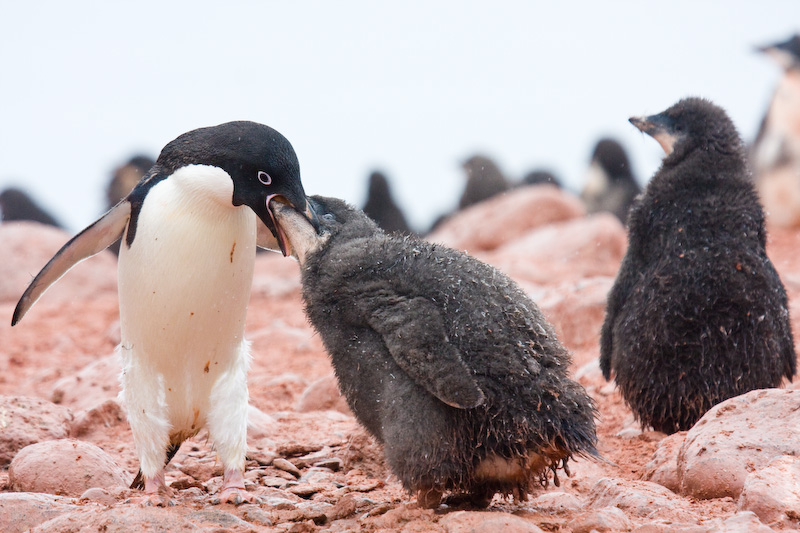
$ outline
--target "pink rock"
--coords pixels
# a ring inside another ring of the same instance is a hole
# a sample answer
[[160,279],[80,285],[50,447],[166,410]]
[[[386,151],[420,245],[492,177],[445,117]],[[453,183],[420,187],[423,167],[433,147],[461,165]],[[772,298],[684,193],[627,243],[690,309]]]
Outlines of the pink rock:
[[94,434],[98,432],[105,432],[109,428],[123,425],[127,425],[127,418],[125,410],[117,399],[109,399],[91,409],[79,412],[76,416],[70,428],[70,436],[74,438],[84,438],[86,441],[86,436]]
[[472,252],[495,249],[522,236],[534,228],[583,216],[586,210],[578,198],[553,186],[541,186],[516,189],[472,206],[459,212],[441,224],[438,229],[425,238],[432,242],[441,243],[458,250]]
[[115,504],[117,500],[117,498],[107,490],[97,487],[88,489],[82,493],[79,499],[83,501],[93,501],[107,506],[111,506]]
[[[0,263],[0,302],[16,302],[37,273],[44,267],[51,258],[72,236],[62,230],[49,226],[28,222],[15,222],[0,225],[0,247],[5,257],[15,259]],[[57,302],[91,299],[98,294],[117,291],[116,257],[110,252],[101,252],[70,271],[42,296],[51,302]]]
[[139,531],[189,531],[201,529],[191,521],[174,512],[168,512],[164,509],[152,507],[132,506],[104,508],[95,507],[67,513],[41,524],[31,532],[35,533],[60,533],[70,531],[103,531],[116,532]]
[[781,521],[786,528],[797,529],[800,525],[800,458],[793,456],[779,456],[774,459],[764,468],[751,473],[747,477],[738,504],[739,510],[750,511],[754,512],[762,522],[770,524]]
[[634,481],[611,478],[603,478],[598,481],[591,491],[589,506],[595,509],[600,509],[610,507],[616,507],[633,516],[644,517],[650,515],[658,510],[669,509],[674,509],[680,506],[680,499],[674,494],[663,486],[654,483],[643,481]]
[[625,229],[616,217],[608,213],[599,213],[591,216],[548,225],[532,231],[493,251],[476,255],[481,259],[495,266],[516,280],[543,285],[557,285],[561,283],[574,283],[578,279],[602,276],[615,278],[627,245],[627,239]]
[[493,533],[501,531],[507,533],[543,533],[543,530],[536,526],[533,521],[528,521],[521,517],[502,512],[458,511],[447,514],[439,521],[439,525],[443,526],[447,533]]
[[680,489],[680,482],[677,467],[677,462],[680,449],[686,437],[686,431],[673,434],[662,439],[652,458],[645,466],[644,480],[653,482],[663,486],[674,492],[678,493]]
[[68,434],[70,424],[74,418],[72,412],[69,408],[59,406],[38,398],[0,396],[0,457],[0,466],[4,466],[10,463],[19,450],[27,446],[41,441],[65,438]]
[[51,399],[54,403],[68,406],[76,410],[93,408],[107,400],[116,398],[120,391],[119,375],[121,371],[121,363],[119,354],[115,353],[100,358],[86,366],[76,373],[62,378],[55,383]]
[[333,373],[318,379],[312,383],[304,390],[297,403],[296,410],[299,412],[305,412],[321,410],[335,410],[353,416],[345,400],[340,391],[337,378]]
[[627,531],[631,529],[631,521],[623,511],[615,507],[606,507],[600,509],[588,511],[580,514],[568,523],[569,530],[575,533],[609,532],[612,531]]
[[109,489],[128,486],[130,482],[126,474],[107,453],[93,444],[72,439],[61,439],[42,442],[25,447],[16,455],[9,468],[9,483],[12,489],[19,492],[38,492],[75,497],[80,497],[88,488],[97,487]]
[[563,513],[573,513],[583,508],[583,502],[574,495],[569,493],[558,491],[544,493],[530,501],[530,506],[534,507],[542,512],[558,514]]
[[247,436],[248,440],[257,440],[270,437],[274,432],[278,422],[271,416],[252,405],[248,405]]
[[738,513],[723,521],[720,526],[712,530],[715,533],[770,533],[774,530],[768,526],[763,524],[754,513],[748,511],[744,511]]
[[595,277],[582,280],[578,283],[570,282],[563,283],[555,287],[551,287],[535,300],[547,319],[554,327],[560,341],[570,350],[583,350],[598,347],[600,331],[604,320],[608,293],[615,282],[613,277]]
[[800,442],[797,435],[797,429],[800,425],[800,390],[768,389],[752,391],[721,403],[709,410],[688,433],[678,455],[678,471],[681,493],[700,499],[720,498],[728,496],[736,498],[740,495],[746,478],[749,473],[766,467],[769,462],[780,455],[800,455]]
[[4,533],[21,533],[62,514],[77,510],[78,506],[71,503],[69,499],[63,497],[46,494],[28,493],[0,493],[0,522]]

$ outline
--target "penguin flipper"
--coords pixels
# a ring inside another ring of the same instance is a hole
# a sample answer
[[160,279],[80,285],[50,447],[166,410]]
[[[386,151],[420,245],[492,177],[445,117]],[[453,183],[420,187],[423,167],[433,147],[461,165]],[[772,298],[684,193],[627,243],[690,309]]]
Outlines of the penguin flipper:
[[384,342],[393,359],[411,379],[441,401],[453,407],[464,409],[473,408],[484,403],[484,394],[477,384],[470,369],[465,364],[457,348],[450,344],[444,328],[444,320],[436,306],[425,298],[407,298],[388,291],[380,291],[375,295],[363,299],[369,309],[364,309],[370,327],[382,336]]
[[12,326],[17,324],[46,290],[76,264],[100,252],[120,238],[130,218],[131,212],[131,203],[124,199],[105,214],[66,243],[41,270],[27,288],[21,297],[15,309],[12,320]]

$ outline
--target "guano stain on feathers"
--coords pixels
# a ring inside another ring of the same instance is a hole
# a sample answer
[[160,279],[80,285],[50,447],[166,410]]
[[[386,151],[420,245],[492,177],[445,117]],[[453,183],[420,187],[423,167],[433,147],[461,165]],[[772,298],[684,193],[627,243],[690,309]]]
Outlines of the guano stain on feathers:
[[207,361],[204,367],[204,373],[209,373],[210,365],[210,361]]
[[234,251],[236,246],[236,242],[234,240],[230,253],[230,262],[232,265],[233,261]]

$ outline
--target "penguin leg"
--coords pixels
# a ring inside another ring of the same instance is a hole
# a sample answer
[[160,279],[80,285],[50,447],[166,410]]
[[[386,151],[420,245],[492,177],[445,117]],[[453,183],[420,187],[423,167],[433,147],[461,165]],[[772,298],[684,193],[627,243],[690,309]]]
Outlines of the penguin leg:
[[137,362],[131,348],[122,347],[123,369],[121,377],[122,393],[128,412],[128,418],[140,463],[141,478],[147,498],[145,504],[163,506],[171,504],[171,491],[165,484],[164,469],[167,459],[167,450],[170,445],[169,433],[171,426],[167,418],[163,378]]
[[210,407],[207,419],[208,430],[224,468],[223,483],[219,496],[220,502],[239,504],[254,499],[245,491],[244,478],[244,470],[247,442],[247,422],[248,402],[247,373],[250,362],[249,344],[243,341],[230,368],[220,376],[210,392]]

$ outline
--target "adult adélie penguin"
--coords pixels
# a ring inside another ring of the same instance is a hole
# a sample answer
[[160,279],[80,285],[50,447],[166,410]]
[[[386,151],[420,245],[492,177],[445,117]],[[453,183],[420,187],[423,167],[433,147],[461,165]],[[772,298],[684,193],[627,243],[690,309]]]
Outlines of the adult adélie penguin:
[[274,198],[298,208],[316,226],[316,218],[307,202],[300,177],[298,160],[289,141],[271,127],[251,122],[239,121],[187,132],[165,146],[155,164],[128,196],[71,240],[49,261],[23,294],[15,310],[12,325],[18,322],[47,288],[78,262],[92,256],[122,237],[118,269],[121,331],[122,391],[141,467],[131,487],[145,489],[146,503],[164,505],[171,503],[171,492],[165,484],[164,468],[183,442],[206,426],[225,470],[219,500],[238,504],[246,499],[243,480],[245,458],[248,392],[246,378],[250,357],[244,334],[245,318],[253,272],[256,246],[285,249],[276,230],[268,203]]

